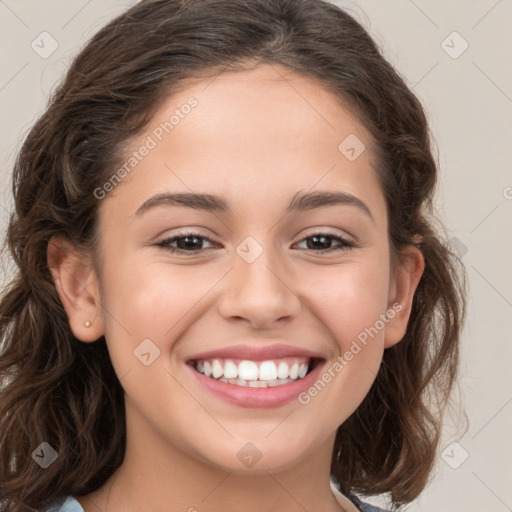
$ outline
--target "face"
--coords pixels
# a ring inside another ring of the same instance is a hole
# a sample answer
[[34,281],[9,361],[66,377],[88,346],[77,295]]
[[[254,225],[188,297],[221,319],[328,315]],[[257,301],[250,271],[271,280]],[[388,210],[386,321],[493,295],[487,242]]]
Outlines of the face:
[[[406,327],[410,287],[391,273],[385,200],[371,161],[372,142],[365,128],[320,84],[276,65],[264,66],[248,71],[221,74],[214,79],[196,82],[166,100],[145,133],[130,142],[121,183],[107,193],[99,209],[99,275],[92,274],[91,293],[96,305],[95,338],[104,333],[113,365],[125,391],[128,434],[136,432],[138,444],[148,450],[172,449],[211,465],[239,471],[250,470],[240,453],[241,448],[261,458],[252,470],[286,469],[333,441],[336,430],[361,403],[376,376],[385,348],[399,341]],[[77,326],[74,332],[85,341],[91,341]]]

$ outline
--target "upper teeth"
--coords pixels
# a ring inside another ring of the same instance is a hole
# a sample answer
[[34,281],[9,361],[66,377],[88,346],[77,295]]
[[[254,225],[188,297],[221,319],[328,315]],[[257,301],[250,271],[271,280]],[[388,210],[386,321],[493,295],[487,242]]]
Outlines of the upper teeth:
[[197,371],[209,377],[222,380],[236,379],[248,381],[273,381],[277,379],[285,380],[302,378],[308,373],[309,362],[309,358],[285,358],[285,359],[261,361],[242,360],[238,361],[233,360],[215,359],[202,360],[196,361],[195,366]]

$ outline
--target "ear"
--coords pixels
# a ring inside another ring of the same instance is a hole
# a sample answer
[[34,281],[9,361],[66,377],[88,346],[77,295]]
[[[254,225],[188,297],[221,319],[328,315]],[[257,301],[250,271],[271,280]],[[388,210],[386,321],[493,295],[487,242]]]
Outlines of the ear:
[[[54,237],[50,239],[47,250],[47,261],[59,295],[68,317],[71,330],[77,339],[86,342],[97,341],[104,333],[104,327],[99,292],[98,279],[88,256],[78,251],[71,241],[63,237]],[[86,321],[90,322],[90,327],[86,326]]]
[[395,311],[395,316],[387,315],[390,319],[386,326],[384,346],[388,348],[393,346],[402,340],[405,335],[412,307],[413,297],[423,272],[425,264],[423,256],[420,250],[414,246],[410,245],[401,251],[406,257],[404,263],[398,265],[390,279],[390,284],[388,302],[388,311]]

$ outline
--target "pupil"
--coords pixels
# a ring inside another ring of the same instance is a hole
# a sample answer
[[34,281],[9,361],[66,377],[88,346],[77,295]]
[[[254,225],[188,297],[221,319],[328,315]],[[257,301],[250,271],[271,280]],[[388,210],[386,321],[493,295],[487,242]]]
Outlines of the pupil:
[[[326,240],[331,237],[327,237],[323,235],[315,235],[311,237],[310,240],[315,241],[315,244],[318,240],[322,240],[321,241],[319,245],[323,244],[325,245],[329,245],[326,241]],[[318,247],[318,245],[312,244],[310,244],[314,246],[308,248],[313,248]],[[330,248],[328,247],[319,247],[322,248]]]
[[[180,249],[191,249],[198,248],[194,246],[200,245],[199,237],[195,236],[186,236],[178,240],[178,245]],[[188,242],[186,242],[191,240],[195,240],[192,243]]]

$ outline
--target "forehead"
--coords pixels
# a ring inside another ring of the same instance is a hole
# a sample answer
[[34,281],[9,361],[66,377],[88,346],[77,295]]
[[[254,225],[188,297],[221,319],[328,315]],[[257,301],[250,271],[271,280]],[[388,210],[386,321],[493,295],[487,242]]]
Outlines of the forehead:
[[120,199],[132,215],[150,195],[170,191],[211,193],[225,197],[228,203],[233,202],[246,209],[271,208],[271,202],[281,200],[283,209],[297,191],[310,191],[316,188],[339,190],[364,198],[382,213],[383,199],[372,163],[372,140],[367,129],[346,107],[343,101],[314,79],[300,75],[280,65],[273,64],[236,72],[224,72],[202,79],[191,80],[163,102],[145,131],[130,142],[124,161],[150,141],[151,148],[110,196]]
[[[183,138],[191,135],[198,140],[202,134],[207,135],[200,142],[215,144],[224,138],[228,141],[237,135],[236,143],[247,142],[249,148],[262,151],[255,143],[262,141],[268,146],[271,138],[276,146],[293,137],[297,143],[301,141],[323,140],[327,137],[326,143],[333,143],[335,150],[340,136],[357,133],[370,145],[372,141],[369,132],[351,111],[351,106],[345,99],[327,89],[325,85],[316,79],[299,74],[279,64],[261,64],[254,68],[241,71],[224,71],[205,78],[187,80],[180,84],[179,92],[167,98],[154,117],[153,126],[163,125],[170,120],[174,111],[178,114],[181,109],[190,110],[185,106],[191,98],[196,99],[198,106],[178,119],[174,116],[172,133],[181,132]],[[189,125],[178,130],[178,124]],[[182,123],[184,116],[188,123]]]

